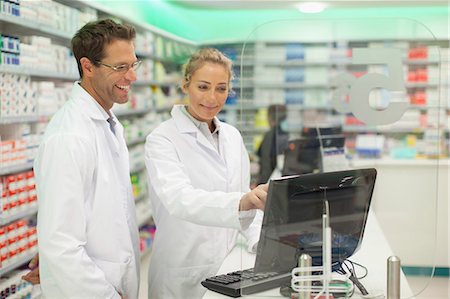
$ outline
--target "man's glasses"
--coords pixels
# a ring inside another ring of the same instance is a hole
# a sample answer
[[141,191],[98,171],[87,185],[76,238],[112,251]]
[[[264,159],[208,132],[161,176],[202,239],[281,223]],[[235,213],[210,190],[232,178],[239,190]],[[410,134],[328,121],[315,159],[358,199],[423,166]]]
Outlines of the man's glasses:
[[130,65],[128,64],[114,65],[116,66],[103,63],[100,61],[95,61],[99,64],[106,67],[110,68],[116,72],[123,73],[127,73],[130,68],[134,70],[135,71],[141,66],[142,62],[143,61],[139,60]]

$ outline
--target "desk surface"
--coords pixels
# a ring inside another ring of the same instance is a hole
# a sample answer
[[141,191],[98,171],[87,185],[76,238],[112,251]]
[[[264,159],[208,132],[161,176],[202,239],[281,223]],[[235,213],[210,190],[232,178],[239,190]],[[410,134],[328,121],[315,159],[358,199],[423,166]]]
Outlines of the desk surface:
[[[370,212],[366,225],[365,231],[361,247],[351,258],[352,261],[359,263],[367,267],[369,272],[366,278],[362,279],[361,282],[369,292],[382,292],[386,295],[386,288],[387,258],[392,255],[392,251],[385,237],[373,212]],[[245,247],[237,245],[227,257],[218,272],[220,274],[231,272],[240,269],[253,268],[256,255],[246,252]],[[401,298],[411,298],[413,294],[403,273],[401,273]],[[278,288],[248,296],[244,298],[258,298],[281,297]],[[230,298],[230,297],[208,290],[203,298],[204,299]],[[356,290],[352,298],[360,298],[358,290]]]

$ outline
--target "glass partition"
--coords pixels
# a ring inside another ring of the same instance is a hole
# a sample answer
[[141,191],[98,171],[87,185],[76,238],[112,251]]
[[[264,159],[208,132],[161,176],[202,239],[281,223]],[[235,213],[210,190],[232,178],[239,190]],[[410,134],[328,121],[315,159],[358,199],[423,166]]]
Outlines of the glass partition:
[[[235,103],[234,118],[248,148],[256,161],[252,179],[255,185],[272,179],[255,264],[243,249],[241,253],[242,269],[253,266],[256,272],[290,272],[303,252],[312,256],[312,266],[322,266],[324,213],[329,220],[331,231],[330,248],[333,275],[339,272],[353,273],[373,298],[387,297],[387,258],[397,256],[401,261],[401,298],[411,298],[421,293],[428,285],[440,258],[437,254],[437,201],[448,196],[445,179],[448,166],[448,103],[441,101],[440,74],[442,52],[448,53],[448,45],[436,39],[426,27],[412,20],[379,18],[346,20],[280,20],[266,23],[255,28],[243,45],[235,45],[238,64]],[[289,292],[290,275],[273,283],[268,291],[244,284],[240,294],[264,297],[280,297],[280,284],[285,286],[281,291]],[[365,290],[356,287],[350,294],[359,299]],[[284,191],[275,188],[283,182],[288,185]],[[309,274],[325,274],[318,269]],[[287,176],[295,176],[290,179],[278,179]]]

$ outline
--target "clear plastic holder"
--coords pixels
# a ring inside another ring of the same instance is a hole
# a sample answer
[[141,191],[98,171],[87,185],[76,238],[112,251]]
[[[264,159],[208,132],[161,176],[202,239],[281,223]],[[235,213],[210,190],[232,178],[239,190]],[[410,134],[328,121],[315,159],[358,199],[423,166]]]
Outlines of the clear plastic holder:
[[[341,298],[350,298],[353,292],[354,287],[351,281],[347,276],[336,273],[332,273],[331,264],[331,254],[332,240],[331,242],[332,231],[329,222],[328,202],[325,200],[326,212],[322,217],[322,235],[324,241],[322,247],[322,266],[316,266],[304,267],[300,265],[292,270],[291,289],[299,294],[299,298],[306,299],[316,299],[325,297],[326,298],[331,298],[330,294],[335,293],[339,293]],[[320,272],[323,274],[310,274],[315,272]],[[333,283],[333,281],[339,281],[339,283]],[[317,285],[312,282],[318,282],[318,285]]]

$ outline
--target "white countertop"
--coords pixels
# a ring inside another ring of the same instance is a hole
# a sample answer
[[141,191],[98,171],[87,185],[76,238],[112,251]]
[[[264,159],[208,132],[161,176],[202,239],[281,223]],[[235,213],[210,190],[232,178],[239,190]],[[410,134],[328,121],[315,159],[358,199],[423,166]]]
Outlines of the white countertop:
[[[387,269],[387,258],[394,254],[385,237],[373,212],[370,212],[367,222],[361,247],[351,258],[352,261],[359,263],[367,267],[368,271],[367,277],[361,280],[362,283],[369,292],[377,293],[382,292],[386,295],[386,289],[387,281],[386,277]],[[238,244],[225,260],[217,274],[222,274],[242,269],[252,268],[254,265],[255,255],[247,252],[244,246]],[[402,271],[401,276],[401,298],[411,298],[413,293]],[[282,297],[279,292],[278,288],[244,297],[247,298],[255,298]],[[208,290],[202,299],[230,298],[230,297]],[[359,292],[356,290],[352,298],[361,298]],[[363,272],[359,269],[358,274]]]

